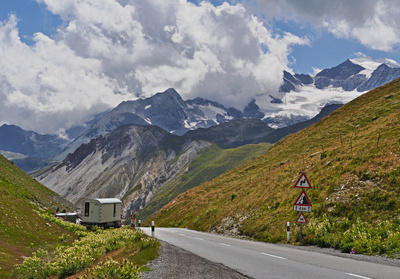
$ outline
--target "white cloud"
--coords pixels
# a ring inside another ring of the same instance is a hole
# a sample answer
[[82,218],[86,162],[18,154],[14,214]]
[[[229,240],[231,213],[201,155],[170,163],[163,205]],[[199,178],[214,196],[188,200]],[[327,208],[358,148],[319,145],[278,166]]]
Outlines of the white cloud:
[[400,34],[396,26],[390,26],[381,21],[380,17],[376,17],[367,21],[364,26],[358,27],[353,29],[350,34],[359,40],[363,44],[369,46],[373,49],[384,51],[391,51],[395,45],[399,45],[400,39]]
[[257,2],[257,8],[262,10],[269,17],[283,18],[295,20],[301,23],[309,22],[318,29],[321,28],[327,30],[339,38],[354,38],[364,45],[372,49],[387,51],[392,51],[395,47],[400,45],[400,6],[398,0],[338,0],[334,1],[330,0],[309,1],[289,0],[277,0],[273,1],[255,0],[249,0],[245,2]]
[[0,120],[41,132],[53,132],[80,122],[91,113],[96,113],[116,105],[121,101],[139,96],[149,96],[173,86],[185,99],[200,96],[241,108],[258,93],[278,90],[282,76],[282,71],[288,67],[288,57],[294,44],[309,44],[308,39],[298,37],[288,33],[282,36],[275,35],[243,6],[225,3],[217,7],[205,2],[195,5],[183,0],[96,0],[36,0],[65,21],[64,25],[59,27],[58,33],[51,38],[39,33],[35,34],[33,46],[22,43],[18,34],[17,17],[11,16],[8,21],[0,23],[0,89],[1,103]]
[[[35,45],[31,47],[21,43],[18,33],[16,16],[12,15],[8,22],[0,25],[0,36],[1,40],[0,47],[0,59],[1,63],[0,72],[2,86],[0,118],[4,122],[21,125],[25,128],[34,129],[40,132],[53,132],[64,125],[70,125],[82,120],[81,117],[86,113],[96,113],[118,103],[124,99],[115,94],[116,87],[113,80],[103,74],[101,67],[101,61],[94,59],[77,56],[63,41],[56,41],[40,33],[35,34]],[[70,117],[66,120],[67,113],[71,113]]]

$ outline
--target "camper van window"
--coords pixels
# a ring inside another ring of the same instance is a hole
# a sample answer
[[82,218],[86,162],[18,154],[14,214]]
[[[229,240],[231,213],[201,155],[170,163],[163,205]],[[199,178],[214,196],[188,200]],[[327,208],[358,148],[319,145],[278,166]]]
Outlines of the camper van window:
[[116,205],[114,202],[114,206],[113,217],[117,216],[116,215]]
[[89,216],[89,208],[90,204],[91,203],[87,202],[86,201],[85,206],[84,216],[87,217]]

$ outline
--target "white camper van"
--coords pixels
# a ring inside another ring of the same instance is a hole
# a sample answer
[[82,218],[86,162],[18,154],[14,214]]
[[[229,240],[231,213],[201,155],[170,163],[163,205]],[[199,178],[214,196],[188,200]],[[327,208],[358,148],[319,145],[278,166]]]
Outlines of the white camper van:
[[121,219],[122,201],[118,199],[114,198],[91,198],[83,201],[82,207],[82,219],[81,224],[89,228],[96,225],[103,227],[121,227]]

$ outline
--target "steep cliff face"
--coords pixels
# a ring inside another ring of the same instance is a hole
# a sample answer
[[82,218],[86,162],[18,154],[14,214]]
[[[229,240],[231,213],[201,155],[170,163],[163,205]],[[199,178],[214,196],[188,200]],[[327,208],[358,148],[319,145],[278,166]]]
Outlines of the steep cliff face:
[[184,172],[187,165],[198,156],[199,152],[210,145],[210,143],[173,135],[156,126],[127,125],[119,128],[107,134],[82,145],[73,153],[68,155],[65,160],[38,178],[39,181],[78,206],[84,198],[91,197],[117,197],[124,201],[126,215],[130,215],[132,211],[136,212],[145,206],[152,197],[167,181]]

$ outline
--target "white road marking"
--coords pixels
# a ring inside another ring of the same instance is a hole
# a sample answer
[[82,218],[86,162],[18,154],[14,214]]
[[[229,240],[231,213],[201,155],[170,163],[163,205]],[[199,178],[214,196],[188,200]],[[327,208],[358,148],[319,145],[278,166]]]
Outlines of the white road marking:
[[230,247],[232,246],[224,243],[218,243],[221,245],[228,246],[226,247]]
[[200,240],[204,240],[204,239],[196,237],[192,237],[195,239]]
[[371,278],[359,275],[350,273],[345,273],[348,275],[353,276],[358,278],[367,279],[371,279]]
[[278,256],[265,253],[261,252],[261,254],[272,257],[284,260],[285,260],[287,259],[279,256]]

